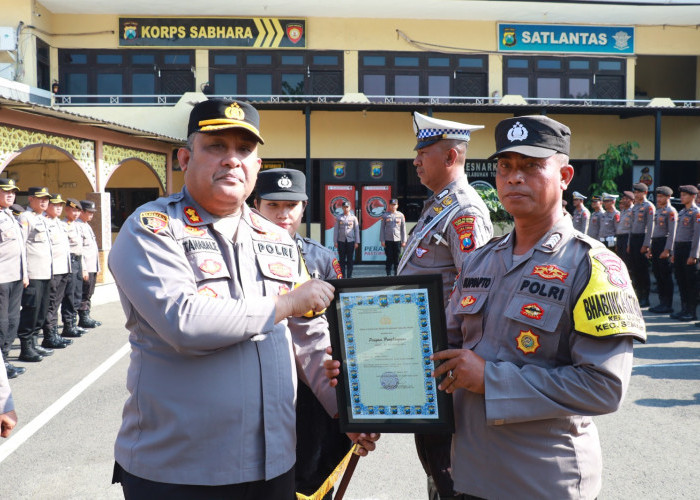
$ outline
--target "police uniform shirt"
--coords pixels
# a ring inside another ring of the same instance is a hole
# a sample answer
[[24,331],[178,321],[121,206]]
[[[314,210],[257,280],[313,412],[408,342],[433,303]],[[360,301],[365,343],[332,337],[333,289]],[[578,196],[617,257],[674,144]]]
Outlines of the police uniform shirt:
[[[469,184],[466,175],[450,183],[440,192],[436,193],[426,200],[419,220],[409,236],[399,267],[399,275],[442,274],[444,298],[446,302],[458,271],[466,257],[475,249],[485,244],[493,236],[493,230],[488,209],[479,195]],[[449,210],[455,203],[458,207],[449,212],[426,232],[422,230],[431,224],[445,210]]]
[[23,234],[20,225],[15,218],[9,208],[0,208],[0,268],[2,271],[0,274],[0,283],[8,283],[18,281],[24,279],[27,275],[27,265],[26,252]]
[[591,216],[590,212],[585,206],[581,205],[580,208],[574,209],[572,218],[573,220],[573,228],[585,234],[586,234],[588,229],[590,216]]
[[619,220],[616,226],[616,235],[625,234],[629,234],[632,226],[632,222],[633,214],[631,206],[630,208],[621,211]]
[[652,238],[666,238],[664,250],[672,250],[675,237],[678,214],[675,208],[669,205],[656,210],[654,218],[654,222]]
[[610,237],[614,237],[616,234],[616,225],[619,221],[620,217],[620,212],[616,209],[611,212],[605,211],[600,217],[599,221],[600,227],[599,225],[598,240],[603,241]]
[[343,213],[336,218],[334,228],[335,242],[359,242],[360,238],[359,229],[359,222],[355,215],[351,211],[347,215]]
[[53,274],[56,275],[66,274],[71,272],[70,245],[65,227],[66,223],[58,218],[54,218],[46,217],[46,223],[48,228],[52,249],[52,256]]
[[[71,221],[67,219],[64,219],[65,224],[65,228],[68,236],[70,247],[70,253],[74,255],[83,256],[83,238],[81,229],[78,220],[75,221]],[[83,267],[85,263],[83,260]]]
[[84,265],[84,270],[89,273],[97,273],[99,270],[99,252],[95,234],[90,224],[80,219],[76,220],[82,239],[82,250]]
[[[449,338],[458,337],[461,348],[472,350],[485,360],[484,378],[485,395],[459,389],[454,394],[455,432],[453,441],[452,472],[456,491],[485,498],[595,498],[600,489],[602,466],[598,435],[591,416],[612,412],[618,408],[630,380],[633,358],[632,339],[645,340],[645,325],[625,267],[619,258],[598,242],[574,230],[570,218],[562,217],[530,251],[521,256],[513,256],[513,234],[495,239],[473,253],[465,262],[446,311]],[[508,470],[509,480],[503,481],[502,470]]]
[[642,246],[649,247],[653,229],[655,210],[655,206],[648,200],[646,199],[641,203],[634,204],[632,208],[632,226],[629,234],[644,234],[646,235]]
[[598,239],[599,231],[600,233],[601,218],[604,214],[604,211],[600,210],[591,213],[588,230],[586,234],[590,236],[595,239]]
[[[301,344],[307,341],[288,329],[287,319],[275,324],[274,296],[291,290],[298,278],[298,249],[287,232],[243,206],[234,236],[219,228],[223,219],[216,219],[194,201],[185,188],[180,192],[139,207],[125,222],[109,255],[109,268],[116,282],[127,320],[132,351],[126,386],[131,393],[124,407],[122,424],[115,446],[115,459],[127,472],[152,481],[183,484],[218,485],[272,479],[288,471],[295,463],[295,414],[296,374],[291,335]],[[325,355],[310,363],[306,377],[326,392],[317,395],[329,414],[336,414],[335,392],[329,387],[321,368]]]
[[406,226],[404,214],[399,211],[392,212],[386,211],[382,216],[380,226],[380,241],[389,241],[405,243],[406,241]]
[[677,228],[675,238],[675,242],[691,242],[690,257],[700,258],[700,208],[694,204],[689,208],[684,208],[679,212]]
[[318,242],[310,238],[303,237],[297,233],[295,236],[295,241],[302,254],[309,273],[312,278],[316,278],[324,280],[342,278],[342,274],[340,265],[333,251],[329,250]]
[[31,208],[27,208],[19,217],[20,222],[26,243],[28,275],[29,279],[44,280],[52,279],[52,261],[51,246],[46,219],[43,215],[35,213]]

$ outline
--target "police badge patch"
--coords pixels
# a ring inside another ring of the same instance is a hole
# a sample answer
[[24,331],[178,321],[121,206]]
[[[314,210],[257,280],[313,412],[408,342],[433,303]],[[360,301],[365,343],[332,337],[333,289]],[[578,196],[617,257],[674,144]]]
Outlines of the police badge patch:
[[532,354],[536,352],[540,347],[539,340],[539,336],[535,334],[530,330],[525,331],[521,330],[520,333],[516,339],[516,347],[520,350],[525,354]]
[[139,220],[142,226],[155,234],[159,233],[162,230],[167,227],[169,217],[165,214],[161,212],[151,211],[146,212],[142,212],[139,216]]

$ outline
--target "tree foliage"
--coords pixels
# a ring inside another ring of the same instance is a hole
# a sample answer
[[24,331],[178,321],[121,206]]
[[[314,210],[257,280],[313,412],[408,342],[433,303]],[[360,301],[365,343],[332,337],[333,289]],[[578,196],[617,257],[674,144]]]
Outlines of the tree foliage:
[[512,216],[505,210],[498,197],[497,191],[493,188],[480,185],[475,187],[476,190],[486,205],[490,212],[491,221],[494,223],[507,222],[512,222],[513,220]]
[[596,166],[596,182],[592,183],[590,187],[590,195],[599,195],[604,192],[611,193],[618,193],[618,187],[616,181],[624,172],[632,167],[633,163],[639,156],[631,150],[640,146],[636,141],[630,141],[617,145],[609,145],[605,153],[598,156]]

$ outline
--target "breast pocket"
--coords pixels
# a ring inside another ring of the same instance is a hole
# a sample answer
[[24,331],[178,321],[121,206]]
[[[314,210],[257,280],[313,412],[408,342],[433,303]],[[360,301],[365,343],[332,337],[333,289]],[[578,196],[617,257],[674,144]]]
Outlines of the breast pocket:
[[3,224],[0,228],[0,242],[6,242],[13,241],[18,239],[18,230],[13,224],[7,223],[9,224]]
[[471,349],[475,347],[483,337],[483,315],[488,297],[488,292],[484,291],[463,290],[458,302],[455,306],[454,313],[461,318],[462,348],[467,349]]
[[197,286],[197,290],[199,294],[215,298],[219,297],[223,298],[230,297],[228,282],[231,276],[221,254],[201,252],[192,254],[187,257],[193,272]]

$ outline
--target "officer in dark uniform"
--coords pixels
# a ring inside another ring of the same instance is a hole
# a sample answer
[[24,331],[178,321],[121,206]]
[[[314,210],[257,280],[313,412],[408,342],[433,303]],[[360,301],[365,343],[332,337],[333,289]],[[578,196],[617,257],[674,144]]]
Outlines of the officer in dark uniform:
[[0,276],[0,348],[4,361],[4,365],[8,378],[14,378],[25,371],[24,368],[13,366],[8,360],[12,344],[17,334],[20,316],[20,308],[23,289],[29,282],[27,271],[26,252],[24,240],[19,222],[15,218],[10,209],[15,200],[16,193],[19,189],[13,180],[8,178],[0,178],[0,267],[1,271]]
[[628,249],[630,260],[630,276],[641,307],[649,307],[649,300],[650,284],[648,255],[653,229],[655,210],[654,205],[646,198],[648,190],[647,184],[641,182],[633,185],[635,203],[632,209],[632,226],[630,232]]
[[673,312],[672,304],[673,300],[673,281],[671,276],[672,272],[670,259],[675,237],[678,212],[670,203],[670,199],[673,194],[672,188],[665,186],[658,186],[656,190],[656,208],[653,232],[651,242],[651,261],[652,271],[656,280],[660,304],[649,309],[649,312],[667,314]]
[[[256,184],[255,208],[272,222],[287,230],[295,241],[302,255],[301,263],[311,277],[325,280],[342,278],[339,264],[333,252],[314,240],[299,235],[297,231],[301,223],[308,198],[305,190],[306,178],[302,172],[293,169],[278,168],[259,172]],[[297,384],[296,428],[297,436],[295,473],[296,491],[308,496],[316,492],[353,445],[344,433],[340,433],[338,420],[330,417],[301,376]],[[323,345],[330,345],[327,323],[324,316],[323,321],[310,322],[308,318],[290,318],[288,322],[304,329],[308,335],[312,334],[324,339]],[[332,489],[322,498],[331,500]],[[303,370],[299,369],[297,373],[302,374]],[[297,357],[301,354],[297,348]]]
[[391,199],[387,210],[382,216],[380,226],[380,241],[385,250],[386,258],[386,272],[387,276],[391,275],[392,271],[396,274],[399,258],[401,248],[406,246],[406,223],[404,214],[397,210],[398,204],[398,199]]
[[697,297],[695,272],[697,263],[700,256],[700,210],[694,201],[699,190],[693,185],[684,185],[679,187],[681,201],[684,207],[679,213],[673,253],[671,257],[675,276],[678,284],[681,300],[681,310],[677,313],[673,313],[669,317],[682,321],[689,321],[697,319],[696,315]]
[[83,260],[85,264],[85,271],[88,275],[88,279],[82,281],[81,296],[81,300],[78,309],[79,320],[78,326],[84,328],[94,328],[101,325],[102,323],[90,317],[91,303],[91,298],[95,290],[97,275],[100,269],[99,262],[99,250],[94,232],[89,223],[93,218],[96,211],[95,203],[89,200],[79,200],[82,210],[78,219],[79,227],[83,240]]

